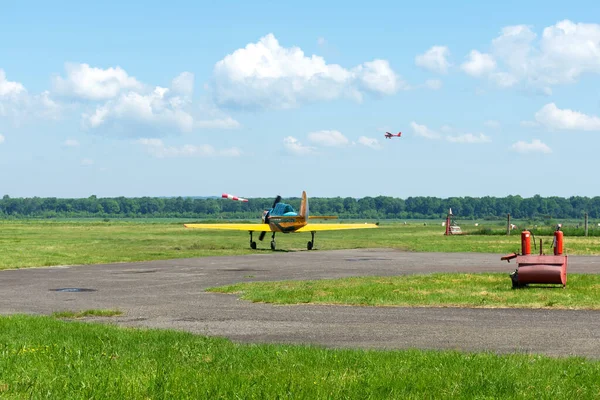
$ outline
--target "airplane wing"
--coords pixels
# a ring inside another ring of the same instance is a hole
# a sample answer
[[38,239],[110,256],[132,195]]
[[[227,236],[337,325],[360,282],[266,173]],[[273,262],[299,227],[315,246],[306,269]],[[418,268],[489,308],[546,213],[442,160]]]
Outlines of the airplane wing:
[[295,231],[296,232],[326,231],[331,230],[340,230],[357,229],[378,228],[378,225],[365,223],[363,224],[353,223],[355,224],[308,224],[301,228]]
[[189,228],[195,229],[216,230],[229,230],[246,231],[267,232],[271,232],[271,227],[267,224],[257,224],[223,223],[221,224],[184,224],[184,227]]

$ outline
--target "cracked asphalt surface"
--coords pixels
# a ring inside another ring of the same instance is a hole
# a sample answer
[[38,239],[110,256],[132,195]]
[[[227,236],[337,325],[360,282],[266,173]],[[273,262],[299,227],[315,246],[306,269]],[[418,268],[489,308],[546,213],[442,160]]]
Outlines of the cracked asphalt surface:
[[[283,306],[249,303],[232,295],[205,293],[204,288],[244,281],[302,279],[318,279],[373,275],[383,276],[435,272],[505,272],[507,287],[511,284],[508,275],[517,265],[500,261],[500,254],[448,253],[417,253],[388,249],[358,249],[329,251],[267,252],[243,256],[211,257],[83,266],[50,267],[0,271],[0,314],[50,314],[56,311],[117,308],[125,312],[123,316],[106,319],[91,319],[124,326],[177,329],[205,335],[222,336],[241,342],[310,344],[332,347],[354,347],[378,349],[448,349],[466,351],[490,351],[500,353],[537,353],[555,356],[576,355],[600,359],[600,311],[498,309],[379,307],[301,305]],[[569,273],[600,273],[600,256],[569,256]],[[85,292],[55,291],[62,288],[85,288],[94,290]]]

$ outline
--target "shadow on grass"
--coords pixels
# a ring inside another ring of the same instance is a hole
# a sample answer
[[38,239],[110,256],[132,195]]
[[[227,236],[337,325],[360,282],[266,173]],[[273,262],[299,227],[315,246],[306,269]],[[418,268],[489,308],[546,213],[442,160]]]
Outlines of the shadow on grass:
[[554,286],[550,286],[550,284],[546,285],[534,284],[536,286],[530,286],[529,284],[526,286],[522,286],[513,288],[513,289],[517,290],[546,289],[566,289],[566,287],[563,287],[562,284],[555,284]]

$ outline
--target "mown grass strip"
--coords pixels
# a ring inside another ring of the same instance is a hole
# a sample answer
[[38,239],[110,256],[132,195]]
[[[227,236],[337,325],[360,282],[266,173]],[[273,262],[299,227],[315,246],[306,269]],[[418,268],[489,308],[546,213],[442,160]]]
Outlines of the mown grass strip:
[[174,398],[246,399],[283,398],[331,399],[366,398],[502,398],[538,399],[596,398],[600,392],[600,362],[573,357],[556,359],[534,355],[497,355],[489,353],[467,354],[458,352],[337,350],[314,347],[283,345],[250,345],[234,344],[225,339],[205,337],[174,331],[128,329],[98,324],[62,321],[46,317],[18,316],[0,317],[0,398],[49,398],[72,399],[88,398],[121,399]]
[[64,318],[75,319],[89,317],[108,317],[119,316],[123,314],[123,311],[118,310],[89,309],[91,310],[73,311],[66,311],[54,312],[51,316],[55,318]]
[[417,306],[440,307],[477,307],[496,308],[500,307],[523,308],[578,309],[600,309],[600,275],[582,274],[569,274],[566,289],[559,285],[534,285],[520,289],[513,290],[509,274],[491,273],[466,274],[450,273],[435,273],[430,274],[383,277],[359,277],[323,280],[263,282],[249,282],[207,289],[211,292],[237,294],[243,299],[255,302],[282,304],[300,304],[304,303],[370,306]]
[[[92,220],[58,221],[20,220],[16,221],[0,221],[0,269],[63,265],[94,264],[227,255],[260,254],[271,254],[270,241],[259,242],[259,249],[251,250],[248,243],[248,233],[243,231],[204,231],[184,228],[182,223],[168,220],[150,222],[130,221],[115,221],[105,222]],[[378,229],[318,232],[315,241],[317,250],[328,250],[362,248],[392,248],[411,251],[436,252],[479,252],[503,255],[520,249],[520,237],[518,231],[510,236],[484,235],[468,235],[444,236],[444,227],[412,223],[407,225],[382,221]],[[600,237],[571,237],[567,235],[565,239],[565,252],[570,255],[581,254],[600,254]],[[277,234],[277,251],[306,251],[306,241],[311,238],[309,233]],[[536,236],[537,245],[540,238],[544,240],[544,250],[551,252],[552,236]]]

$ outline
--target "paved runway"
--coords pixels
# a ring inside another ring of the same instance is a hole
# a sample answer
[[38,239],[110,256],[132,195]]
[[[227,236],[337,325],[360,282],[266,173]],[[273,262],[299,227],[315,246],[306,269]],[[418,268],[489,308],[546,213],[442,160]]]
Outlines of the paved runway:
[[[315,344],[333,347],[352,347],[394,349],[414,348],[477,351],[540,353],[557,356],[576,355],[600,358],[600,311],[378,307],[325,306],[306,305],[278,306],[241,301],[232,295],[204,293],[204,288],[244,281],[296,279],[316,279],[371,275],[383,276],[430,272],[510,272],[517,266],[500,261],[500,254],[416,253],[384,249],[359,249],[330,251],[268,252],[236,257],[215,257],[87,266],[55,267],[0,271],[0,314],[20,313],[49,314],[55,311],[118,308],[126,313],[109,321],[126,326],[179,329],[206,335],[226,336],[235,341]],[[569,256],[569,273],[600,273],[600,257],[584,256]],[[55,291],[62,288],[84,288],[93,290],[81,292]],[[510,286],[508,274],[505,283]]]

